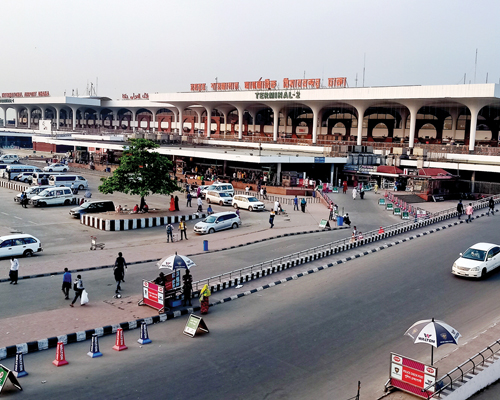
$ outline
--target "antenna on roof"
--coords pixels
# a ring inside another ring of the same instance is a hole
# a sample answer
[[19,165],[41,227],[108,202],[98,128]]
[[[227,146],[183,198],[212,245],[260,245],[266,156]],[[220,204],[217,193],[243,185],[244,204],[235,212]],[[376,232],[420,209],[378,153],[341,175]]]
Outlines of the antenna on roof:
[[476,82],[476,76],[477,64],[477,60],[478,50],[476,47],[475,63],[474,78],[474,85]]
[[364,53],[364,58],[363,73],[363,88],[365,85],[365,71],[366,57],[366,53]]

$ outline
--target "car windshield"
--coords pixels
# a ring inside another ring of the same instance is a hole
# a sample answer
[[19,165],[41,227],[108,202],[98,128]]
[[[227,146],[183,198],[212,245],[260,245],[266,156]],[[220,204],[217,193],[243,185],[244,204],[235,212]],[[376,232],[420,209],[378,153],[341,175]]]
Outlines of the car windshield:
[[39,196],[43,197],[44,196],[48,195],[49,191],[50,190],[46,189],[39,193]]
[[90,205],[92,203],[88,202],[83,203],[80,207],[82,209],[87,209]]
[[213,185],[211,185],[205,188],[207,190],[215,190],[215,186]]
[[462,256],[462,258],[479,261],[484,261],[486,255],[486,251],[472,248],[469,248]]
[[211,216],[207,217],[204,221],[206,223],[213,223],[215,222],[217,218],[213,216]]
[[250,202],[258,202],[259,200],[257,198],[253,197],[249,197],[248,200]]

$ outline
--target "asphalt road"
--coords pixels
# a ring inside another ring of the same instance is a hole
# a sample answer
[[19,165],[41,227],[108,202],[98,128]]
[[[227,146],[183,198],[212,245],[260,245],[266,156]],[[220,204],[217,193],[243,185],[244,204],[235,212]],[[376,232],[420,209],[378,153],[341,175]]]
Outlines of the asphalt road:
[[[71,364],[60,368],[51,366],[55,351],[46,351],[25,356],[26,367],[30,375],[22,380],[25,390],[23,398],[67,398],[69,391],[73,398],[94,398],[144,399],[153,398],[192,399],[299,399],[308,398],[344,400],[356,394],[357,380],[361,381],[361,399],[376,399],[388,377],[390,351],[426,362],[430,360],[430,348],[424,344],[414,345],[402,334],[416,320],[434,317],[441,319],[458,329],[466,342],[499,319],[498,286],[500,282],[500,273],[494,273],[484,281],[474,281],[455,277],[450,274],[451,265],[459,253],[475,242],[497,240],[497,221],[495,217],[481,219],[401,244],[212,308],[205,319],[211,333],[190,338],[182,334],[186,317],[149,327],[154,344],[140,347],[135,341],[139,331],[127,332],[126,337],[129,350],[119,353],[112,350],[114,337],[101,338],[102,359],[91,359],[86,356],[89,342],[67,346],[66,354]],[[453,351],[453,346],[442,346],[434,352],[436,360]],[[330,262],[322,259],[317,265]]]

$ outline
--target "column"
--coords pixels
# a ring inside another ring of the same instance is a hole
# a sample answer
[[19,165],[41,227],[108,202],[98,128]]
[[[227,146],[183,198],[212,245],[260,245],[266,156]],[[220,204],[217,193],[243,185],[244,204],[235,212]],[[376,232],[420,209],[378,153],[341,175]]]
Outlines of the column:
[[113,119],[112,119],[111,123],[111,127],[115,126],[114,127],[114,130],[117,130],[118,128],[118,111],[116,110],[112,110]]
[[456,134],[458,118],[458,113],[455,115],[451,114],[452,122],[452,127],[451,129],[452,137],[455,141],[456,137]]
[[137,111],[139,110],[131,110],[132,114],[132,131],[135,132],[136,130],[136,121]]
[[472,172],[471,181],[471,193],[474,193],[475,191],[475,175],[476,171],[474,171]]
[[357,140],[357,144],[358,146],[362,144],[363,123],[364,117],[364,111],[365,113],[367,107],[363,105],[362,106],[360,105],[361,106],[356,106],[356,108],[358,115],[358,121]]
[[74,107],[71,107],[72,113],[72,130],[75,131],[76,129],[76,119],[77,115],[76,115],[78,108]]
[[221,112],[223,113],[224,121],[224,135],[222,136],[226,137],[227,130],[227,126],[228,112],[224,110]]
[[60,126],[60,109],[59,107],[55,107],[56,113],[56,130],[59,130]]
[[195,111],[197,115],[198,119],[198,131],[202,130],[202,112],[202,111],[197,109]]
[[332,162],[330,170],[330,184],[331,182],[333,186],[336,186],[336,184],[334,180],[334,165]]
[[19,110],[17,109],[15,109],[15,128],[18,128],[19,126]]
[[276,184],[279,185],[281,184],[281,171],[282,165],[281,163],[277,163],[277,169]]
[[209,138],[211,137],[211,121],[212,113],[213,109],[211,107],[207,106],[205,106],[206,112],[207,112],[206,127],[206,137]]
[[156,131],[156,111],[158,110],[152,110],[152,132],[155,133]]
[[315,144],[317,143],[317,135],[318,119],[320,108],[319,106],[314,106],[310,108],[313,112],[313,124],[312,139],[312,143]]
[[412,148],[414,147],[415,135],[416,127],[416,123],[418,111],[420,107],[419,105],[413,105],[408,107],[410,112],[410,124],[409,143],[409,147]]
[[31,129],[31,117],[32,113],[30,108],[28,106],[27,111],[28,116],[27,127],[29,129]]
[[4,117],[3,120],[3,127],[6,127],[7,123],[7,109],[3,107],[0,107],[0,108],[3,112]]
[[272,106],[273,114],[273,141],[276,142],[277,142],[278,138],[279,118],[280,107],[274,106],[273,108]]
[[472,152],[474,151],[477,125],[477,118],[480,107],[474,106],[470,106],[469,109],[471,113],[470,134],[469,147],[469,151]]
[[406,123],[408,115],[407,109],[403,109],[400,113],[401,117],[401,128],[402,138],[404,142],[404,140],[406,129]]
[[183,136],[183,107],[177,107],[179,114],[179,121],[178,123],[179,135]]
[[242,138],[243,122],[244,108],[240,106],[241,107],[236,107],[238,111],[238,123],[239,127],[238,138],[240,141]]

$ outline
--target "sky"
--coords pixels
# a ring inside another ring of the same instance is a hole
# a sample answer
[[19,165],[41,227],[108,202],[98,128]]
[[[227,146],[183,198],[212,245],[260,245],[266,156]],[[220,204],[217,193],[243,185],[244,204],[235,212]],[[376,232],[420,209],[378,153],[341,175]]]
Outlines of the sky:
[[91,82],[97,85],[97,94],[118,99],[124,93],[189,92],[191,83],[238,82],[266,79],[276,80],[305,78],[326,80],[335,77],[346,77],[348,86],[453,85],[469,83],[500,82],[500,0],[376,0],[323,1],[269,0],[177,0],[0,0],[1,65],[0,92],[49,91],[51,96],[70,95],[73,89],[83,96]]

